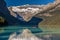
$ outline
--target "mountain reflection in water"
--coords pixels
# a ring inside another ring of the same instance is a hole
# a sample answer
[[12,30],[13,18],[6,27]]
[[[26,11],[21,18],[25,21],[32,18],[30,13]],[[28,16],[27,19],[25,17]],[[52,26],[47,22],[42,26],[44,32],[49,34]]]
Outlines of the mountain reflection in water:
[[0,34],[0,39],[3,40],[7,40],[11,34],[11,33],[16,32],[18,34],[24,29],[30,29],[31,30],[33,34],[42,32],[42,31],[39,27],[38,29],[38,25],[42,20],[42,19],[34,17],[28,22],[27,22],[20,20],[16,22],[19,22],[19,25],[14,26],[10,26],[4,27],[4,32]]

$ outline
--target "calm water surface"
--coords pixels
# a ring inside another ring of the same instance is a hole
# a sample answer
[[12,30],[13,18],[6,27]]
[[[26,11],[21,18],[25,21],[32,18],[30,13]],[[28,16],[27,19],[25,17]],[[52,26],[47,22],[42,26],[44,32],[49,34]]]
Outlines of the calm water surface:
[[[22,29],[26,29],[23,27],[25,27],[31,30],[33,34],[34,33],[42,32],[42,30],[38,28],[31,28],[34,26],[36,26],[37,27],[38,23],[42,21],[42,19],[33,17],[31,21],[27,22],[23,21],[20,21],[20,25],[24,25],[22,26],[15,26],[17,27],[13,26],[6,27],[5,26],[4,31],[1,35],[0,33],[0,40],[8,40],[10,34],[14,32],[17,32],[18,34],[19,29],[21,32]],[[27,4],[36,4],[37,5],[42,4],[46,4],[50,2],[53,2],[55,0],[5,0],[7,4],[7,6],[17,6]]]

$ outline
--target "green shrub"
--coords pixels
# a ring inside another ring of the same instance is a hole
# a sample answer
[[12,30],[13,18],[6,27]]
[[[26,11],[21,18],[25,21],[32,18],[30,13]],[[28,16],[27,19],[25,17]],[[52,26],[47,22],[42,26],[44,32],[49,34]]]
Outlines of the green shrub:
[[5,19],[2,17],[0,17],[0,23],[4,23]]

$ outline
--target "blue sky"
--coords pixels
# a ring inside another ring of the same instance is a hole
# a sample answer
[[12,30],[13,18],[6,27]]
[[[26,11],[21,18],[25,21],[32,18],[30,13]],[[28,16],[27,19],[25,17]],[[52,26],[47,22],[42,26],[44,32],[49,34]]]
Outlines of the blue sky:
[[46,4],[50,2],[53,2],[55,0],[6,0],[7,5],[10,6],[15,6],[27,4]]

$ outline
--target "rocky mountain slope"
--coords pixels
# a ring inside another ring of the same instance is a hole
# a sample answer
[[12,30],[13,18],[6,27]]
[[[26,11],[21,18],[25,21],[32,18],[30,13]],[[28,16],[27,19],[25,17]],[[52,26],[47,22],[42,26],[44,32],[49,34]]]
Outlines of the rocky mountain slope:
[[40,22],[38,26],[43,30],[46,31],[52,31],[54,33],[60,33],[59,29],[60,31],[60,6],[58,6],[54,11],[50,12],[47,12],[52,15],[51,17],[47,17],[43,16],[44,17],[40,16],[41,17],[37,16],[38,17],[44,19],[42,20],[44,21]]
[[[16,17],[18,15],[22,17],[24,21],[28,22],[29,21],[33,18],[31,17],[33,17],[38,14],[43,14],[53,9],[59,5],[60,3],[60,1],[58,0],[53,1],[55,2],[45,5],[27,5],[19,6],[15,6],[9,7],[9,9],[11,13],[12,16]],[[51,16],[48,14],[46,15],[44,16]]]

